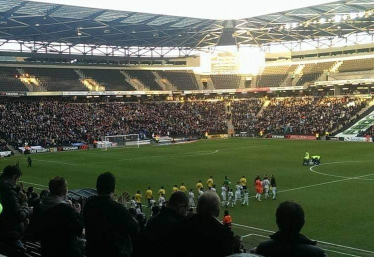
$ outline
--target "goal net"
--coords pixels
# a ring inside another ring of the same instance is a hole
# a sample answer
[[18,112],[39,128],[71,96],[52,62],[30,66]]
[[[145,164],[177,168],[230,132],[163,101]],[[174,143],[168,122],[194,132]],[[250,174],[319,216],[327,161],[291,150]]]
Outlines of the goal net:
[[102,142],[102,146],[99,147],[102,148],[105,150],[109,149],[107,148],[118,147],[134,147],[139,148],[140,144],[140,139],[139,134],[129,134],[125,135],[121,135],[109,136],[105,136],[105,141]]

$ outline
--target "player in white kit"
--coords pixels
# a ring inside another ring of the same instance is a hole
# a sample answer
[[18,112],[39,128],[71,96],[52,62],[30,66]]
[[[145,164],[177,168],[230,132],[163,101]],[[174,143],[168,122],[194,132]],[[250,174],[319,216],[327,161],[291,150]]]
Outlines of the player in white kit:
[[248,207],[249,203],[249,193],[247,189],[245,189],[244,192],[244,199],[242,203],[242,206],[246,204]]
[[233,200],[234,194],[231,188],[230,191],[228,193],[228,200],[226,206],[226,207],[230,205],[231,202],[231,206],[234,207],[234,202]]
[[270,182],[267,176],[265,176],[264,181],[263,179],[262,184],[264,189],[265,195],[265,199],[268,199],[269,197],[269,192]]
[[160,207],[162,207],[166,201],[164,197],[164,194],[161,194],[158,200],[158,203]]
[[130,204],[131,208],[134,208],[135,210],[137,203],[136,205],[135,197],[134,197],[130,200]]
[[235,201],[234,205],[236,205],[236,203],[239,199],[239,202],[241,202],[242,196],[242,191],[243,187],[241,186],[240,182],[237,182],[235,196]]
[[188,192],[189,198],[189,206],[191,207],[195,207],[194,193],[192,188],[191,190],[190,188],[189,194]]
[[226,198],[227,192],[227,188],[223,185],[221,188],[222,204],[222,206],[226,206],[226,204],[227,196]]

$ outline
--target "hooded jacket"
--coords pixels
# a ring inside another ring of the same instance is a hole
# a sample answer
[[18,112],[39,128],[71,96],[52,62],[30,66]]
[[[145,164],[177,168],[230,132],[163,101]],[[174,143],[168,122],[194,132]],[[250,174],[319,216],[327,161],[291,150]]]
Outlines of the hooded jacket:
[[12,185],[0,179],[0,201],[3,207],[3,211],[0,215],[0,241],[11,241],[20,240],[22,237],[22,223],[30,216],[32,212],[30,208],[21,208],[18,199],[17,194]]
[[55,195],[50,195],[47,197],[42,199],[39,208],[40,213],[37,219],[37,226],[38,234],[41,240],[42,252],[43,257],[78,257],[82,256],[78,240],[78,237],[82,234],[83,228],[83,221],[81,215],[76,212],[63,198]]

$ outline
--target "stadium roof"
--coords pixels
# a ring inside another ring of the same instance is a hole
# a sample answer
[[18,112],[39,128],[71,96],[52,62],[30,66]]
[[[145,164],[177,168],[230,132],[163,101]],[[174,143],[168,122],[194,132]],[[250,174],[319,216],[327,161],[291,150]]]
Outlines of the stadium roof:
[[61,42],[74,45],[78,44],[105,45],[123,47],[137,46],[142,47],[180,47],[197,48],[210,46],[243,44],[260,45],[293,41],[300,41],[309,39],[341,37],[361,32],[370,34],[374,28],[374,0],[366,0],[338,1],[318,5],[242,19],[234,20],[216,20],[152,14],[135,12],[110,10],[17,0],[0,0],[0,38],[8,40],[33,41],[50,43],[55,42]]
[[[189,0],[178,3],[174,0],[159,0],[155,1],[149,0],[124,1],[112,0],[62,0],[29,0],[31,1],[58,4],[62,3],[66,5],[104,9],[108,9],[120,11],[135,12],[177,16],[195,18],[220,20],[239,19],[252,17],[299,8],[310,6],[310,0],[267,0],[257,1],[254,5],[251,1],[245,0],[231,0],[228,2],[223,2],[217,3],[217,0]],[[335,0],[313,0],[314,5],[337,1]]]

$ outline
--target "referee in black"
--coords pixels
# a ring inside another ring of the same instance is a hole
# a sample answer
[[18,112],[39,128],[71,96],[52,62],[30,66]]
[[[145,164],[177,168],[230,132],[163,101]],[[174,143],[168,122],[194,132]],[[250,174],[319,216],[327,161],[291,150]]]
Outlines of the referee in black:
[[32,160],[30,156],[27,158],[28,166],[26,167],[32,167]]

